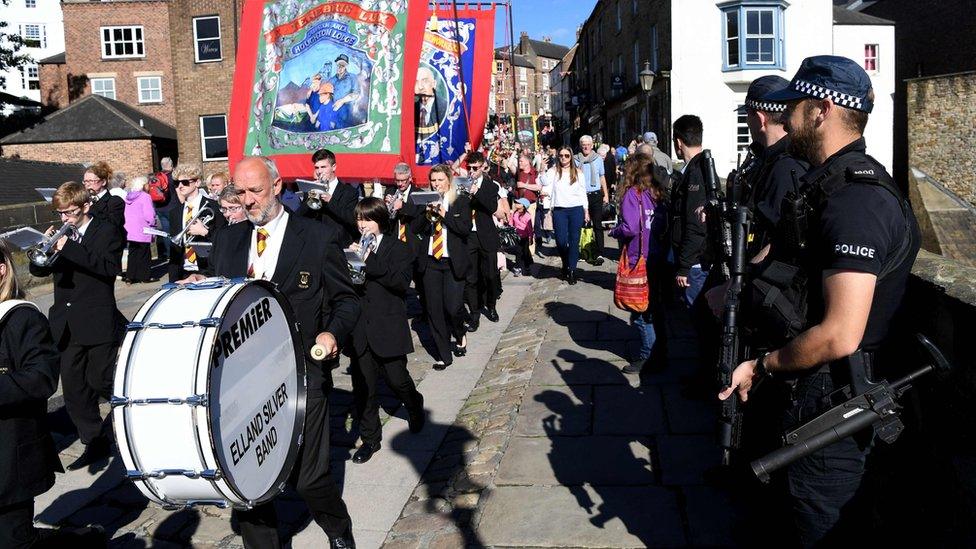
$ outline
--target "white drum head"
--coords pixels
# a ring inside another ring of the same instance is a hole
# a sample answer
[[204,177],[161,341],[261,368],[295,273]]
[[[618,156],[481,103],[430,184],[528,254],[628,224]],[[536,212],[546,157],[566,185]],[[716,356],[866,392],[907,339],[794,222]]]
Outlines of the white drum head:
[[258,281],[247,284],[235,296],[224,313],[214,346],[210,375],[210,421],[214,447],[221,471],[241,498],[255,504],[273,498],[287,478],[298,455],[304,420],[305,389],[304,382],[305,370],[300,336],[291,320],[293,316],[286,298],[270,284]]

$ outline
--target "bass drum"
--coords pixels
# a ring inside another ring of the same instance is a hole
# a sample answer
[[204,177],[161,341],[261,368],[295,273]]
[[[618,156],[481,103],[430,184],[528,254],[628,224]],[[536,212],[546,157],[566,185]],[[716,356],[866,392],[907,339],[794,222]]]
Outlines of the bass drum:
[[268,281],[209,279],[192,285],[167,285],[144,304],[129,327],[120,350],[112,399],[115,436],[128,476],[149,499],[169,509],[208,504],[223,507],[249,508],[271,499],[282,490],[300,452],[305,413],[306,379],[301,337],[287,299]]

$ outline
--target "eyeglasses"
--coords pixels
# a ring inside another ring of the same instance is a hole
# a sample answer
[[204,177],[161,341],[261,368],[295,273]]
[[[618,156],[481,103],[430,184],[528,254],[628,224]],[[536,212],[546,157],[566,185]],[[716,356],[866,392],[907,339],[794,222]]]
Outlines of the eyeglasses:
[[567,154],[563,153],[558,155],[560,156],[558,157],[563,158],[571,158],[572,156],[571,154]]
[[97,183],[101,181],[102,180],[95,178],[96,179],[86,178],[84,180],[83,178],[83,183]]
[[199,179],[187,179],[183,180],[177,180],[175,183],[180,186],[187,186],[197,181],[199,181]]
[[468,168],[471,171],[476,171],[481,169],[485,166],[479,165],[469,165]]
[[243,210],[243,206],[237,205],[236,206],[220,207],[219,210],[222,214],[231,213],[236,213]]
[[68,210],[53,210],[54,213],[59,216],[78,216],[81,212],[81,208],[73,208]]

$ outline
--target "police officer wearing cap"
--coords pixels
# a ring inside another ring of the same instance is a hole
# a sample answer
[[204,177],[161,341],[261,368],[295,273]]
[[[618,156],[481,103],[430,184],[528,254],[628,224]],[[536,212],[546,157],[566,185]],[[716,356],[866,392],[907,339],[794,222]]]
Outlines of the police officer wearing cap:
[[[736,367],[731,385],[718,395],[723,400],[736,392],[745,403],[757,381],[767,376],[790,385],[792,397],[782,405],[783,428],[789,430],[817,416],[832,405],[827,396],[837,389],[884,368],[871,360],[885,338],[893,316],[904,295],[907,279],[920,245],[919,230],[911,208],[882,165],[865,153],[864,129],[875,98],[869,77],[855,61],[838,56],[818,56],[805,59],[788,87],[765,95],[763,101],[783,102],[791,152],[811,163],[811,168],[799,181],[799,193],[789,193],[768,254],[755,277],[766,284],[750,286],[757,296],[746,297],[753,319],[770,343],[767,352]],[[873,435],[868,431],[844,439],[790,465],[784,476],[799,541],[803,546],[852,544],[868,529],[862,484]],[[794,277],[772,277],[767,270],[778,263],[777,273],[796,271]],[[779,285],[774,292],[764,294],[756,288]]]
[[755,146],[759,149],[756,165],[746,175],[741,202],[749,208],[753,214],[748,249],[749,256],[759,261],[768,252],[769,238],[780,217],[780,207],[785,196],[791,190],[795,192],[797,179],[807,172],[808,163],[790,154],[790,139],[784,126],[786,104],[762,100],[765,95],[788,87],[789,82],[782,77],[771,75],[756,79],[749,87],[745,103],[739,110],[747,115],[747,124]]

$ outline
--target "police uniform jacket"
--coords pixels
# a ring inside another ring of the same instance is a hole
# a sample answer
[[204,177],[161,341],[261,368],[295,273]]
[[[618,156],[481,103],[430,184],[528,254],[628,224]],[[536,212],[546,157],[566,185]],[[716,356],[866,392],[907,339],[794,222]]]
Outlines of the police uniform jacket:
[[117,341],[125,319],[117,308],[114,290],[115,277],[121,272],[121,257],[125,243],[119,236],[114,226],[102,218],[92,218],[79,242],[68,240],[54,263],[47,267],[39,267],[31,263],[30,270],[32,275],[41,277],[53,274],[54,288],[54,302],[49,311],[51,330],[56,343],[61,344],[62,336],[66,328],[70,331],[71,342],[83,345],[95,345]]
[[53,486],[56,472],[62,471],[55,445],[46,424],[47,400],[57,390],[59,371],[59,355],[52,339],[47,319],[32,306],[18,306],[11,310],[0,326],[0,438],[3,442],[0,446],[0,507],[27,501],[45,492]]
[[[319,333],[329,331],[340,344],[346,341],[356,324],[360,313],[359,299],[351,282],[344,254],[337,242],[336,232],[328,225],[295,215],[289,215],[277,263],[272,280],[288,299],[298,321],[304,349],[308,353]],[[208,274],[234,278],[246,277],[252,236],[255,226],[250,220],[226,226],[216,234],[210,258]],[[306,356],[310,396],[320,397],[331,389],[331,374],[323,365],[314,363]]]
[[703,171],[706,166],[704,162],[704,155],[700,153],[687,163],[677,185],[673,185],[671,214],[672,244],[675,254],[677,276],[687,276],[691,267],[699,263],[706,271],[709,266],[704,264],[706,244],[706,227],[700,220],[696,210],[706,203],[705,184]]
[[783,201],[789,192],[797,193],[799,180],[809,168],[809,163],[789,155],[789,135],[763,150],[762,164],[754,179],[752,192],[749,198],[749,205],[754,214],[753,242],[750,248],[754,254],[768,242],[768,235],[772,232],[779,221]]
[[384,235],[375,251],[369,254],[365,262],[365,282],[359,291],[362,311],[353,336],[353,345],[357,355],[362,355],[368,346],[379,357],[393,357],[406,355],[414,351],[408,320],[405,301],[412,275],[413,256],[409,246],[390,235]]

